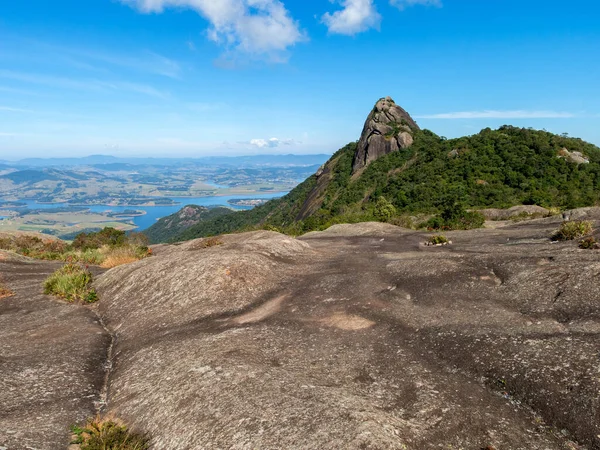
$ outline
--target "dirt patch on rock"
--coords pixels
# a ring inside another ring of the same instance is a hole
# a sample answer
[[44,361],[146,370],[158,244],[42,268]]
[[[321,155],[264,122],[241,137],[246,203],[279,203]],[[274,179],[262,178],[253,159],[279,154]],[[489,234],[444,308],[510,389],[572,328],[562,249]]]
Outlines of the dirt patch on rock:
[[352,315],[341,313],[337,313],[318,321],[320,323],[326,326],[332,327],[347,331],[355,331],[369,328],[375,325],[375,322],[356,315]]

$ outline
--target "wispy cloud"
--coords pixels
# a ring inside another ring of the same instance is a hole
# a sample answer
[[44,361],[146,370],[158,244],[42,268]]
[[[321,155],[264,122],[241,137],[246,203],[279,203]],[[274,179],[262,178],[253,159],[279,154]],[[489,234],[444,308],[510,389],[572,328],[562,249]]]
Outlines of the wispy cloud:
[[44,85],[56,88],[71,90],[109,90],[138,93],[164,99],[169,98],[169,94],[159,90],[149,85],[131,82],[115,81],[113,82],[94,79],[76,79],[22,72],[0,69],[0,78],[10,79],[22,82],[34,84]]
[[539,111],[531,110],[510,110],[506,111],[492,110],[484,110],[482,111],[469,111],[431,114],[416,116],[414,117],[418,119],[440,119],[444,120],[467,119],[536,119],[559,118],[572,118],[577,116],[573,113],[567,112],[550,111],[546,110]]
[[96,51],[86,50],[72,50],[71,48],[70,52],[83,58],[105,63],[142,72],[151,73],[172,78],[180,78],[181,68],[179,63],[171,59],[157,53],[146,50],[136,56],[115,54],[110,54]]
[[349,35],[354,35],[372,28],[378,29],[381,20],[381,16],[377,11],[375,6],[372,0],[341,0],[342,9],[331,13],[324,14],[322,18],[323,23],[327,26],[330,33]]
[[0,111],[14,112],[17,113],[34,113],[34,111],[26,109],[17,108],[5,106],[0,106]]
[[209,39],[225,47],[228,52],[237,52],[249,55],[265,57],[275,62],[286,61],[286,51],[292,46],[305,39],[305,35],[300,29],[299,25],[292,17],[281,1],[277,0],[121,0],[121,2],[135,7],[145,13],[159,13],[169,7],[190,8],[210,22],[210,27],[206,33]]
[[390,0],[390,4],[402,10],[408,7],[420,5],[423,6],[427,6],[442,7],[442,0]]
[[253,146],[259,148],[274,148],[278,147],[282,145],[295,145],[297,142],[293,139],[285,139],[272,138],[268,139],[252,139],[249,143]]

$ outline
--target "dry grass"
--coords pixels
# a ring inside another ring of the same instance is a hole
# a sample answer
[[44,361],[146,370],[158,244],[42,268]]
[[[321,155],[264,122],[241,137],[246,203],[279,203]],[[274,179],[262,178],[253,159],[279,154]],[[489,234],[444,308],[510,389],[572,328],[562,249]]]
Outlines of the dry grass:
[[196,250],[208,248],[222,245],[225,243],[222,241],[217,237],[208,237],[210,238],[205,238],[198,242],[194,244],[192,250]]
[[149,250],[144,251],[137,247],[129,246],[124,247],[110,248],[105,248],[101,249],[104,256],[100,266],[108,269],[127,264],[133,263],[150,255]]
[[73,444],[79,444],[81,450],[145,450],[149,449],[149,439],[147,436],[133,432],[121,420],[110,417],[102,418],[98,416],[95,418],[89,419],[84,427],[73,426],[72,430],[75,438]]
[[5,250],[35,259],[64,261],[70,263],[79,263],[93,265],[99,265],[105,268],[110,268],[129,263],[148,257],[152,254],[143,236],[138,233],[127,235],[122,231],[106,228],[100,232],[88,234],[84,233],[78,235],[72,244],[55,239],[42,238],[36,235],[21,234],[9,235],[0,233],[0,250]]

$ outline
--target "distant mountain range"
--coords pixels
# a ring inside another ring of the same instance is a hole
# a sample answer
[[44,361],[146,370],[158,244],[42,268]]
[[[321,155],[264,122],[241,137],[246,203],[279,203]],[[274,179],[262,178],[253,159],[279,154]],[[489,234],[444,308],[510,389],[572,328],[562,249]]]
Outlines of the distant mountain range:
[[224,157],[218,156],[195,158],[141,158],[129,157],[125,158],[107,155],[94,155],[77,158],[28,158],[15,161],[0,160],[0,170],[11,168],[33,167],[70,166],[91,166],[105,169],[110,166],[123,168],[127,166],[131,167],[140,166],[181,166],[190,164],[204,166],[237,167],[251,168],[256,167],[285,167],[319,165],[326,161],[331,156],[324,154],[302,155],[287,154],[289,155],[259,155]]

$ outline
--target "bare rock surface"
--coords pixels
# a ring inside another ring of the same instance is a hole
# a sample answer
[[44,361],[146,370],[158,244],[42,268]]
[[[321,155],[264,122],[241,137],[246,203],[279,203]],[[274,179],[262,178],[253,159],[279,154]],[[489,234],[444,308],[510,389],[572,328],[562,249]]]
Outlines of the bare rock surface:
[[562,148],[559,152],[558,157],[564,159],[569,162],[577,164],[588,164],[590,161],[588,157],[582,153],[577,151],[570,152],[567,148]]
[[492,229],[447,233],[454,245],[442,247],[423,247],[427,234],[380,224],[339,225],[320,233],[311,233],[297,240],[270,232],[222,236],[223,245],[205,248],[201,240],[161,248],[156,257],[105,273],[98,281],[103,318],[118,337],[110,383],[108,409],[153,436],[154,449],[228,448],[233,449],[429,449],[433,448],[562,449],[600,449],[600,343],[599,252],[578,249],[576,242],[552,243],[548,238],[560,221],[550,218]]
[[365,167],[371,162],[389,153],[412,146],[413,140],[412,132],[420,129],[416,123],[404,109],[397,105],[389,96],[379,100],[365,122],[353,163],[353,174]]
[[[59,264],[36,262],[7,253],[0,258],[1,277],[17,295],[0,300],[0,446],[9,449],[64,449],[69,443],[69,426],[94,414],[107,391],[107,411],[152,436],[153,449],[486,449],[600,449],[600,252],[579,249],[576,242],[554,243],[548,238],[563,220],[555,216],[486,229],[446,234],[454,244],[437,248],[423,245],[429,234],[377,223],[336,226],[295,239],[273,232],[261,231],[154,247],[156,256],[103,273],[95,283],[101,298],[97,312],[87,307],[66,304],[40,294],[42,281]],[[572,211],[599,225],[600,208]],[[111,361],[105,360],[112,342]]]
[[70,440],[69,427],[95,414],[104,380],[104,365],[110,338],[93,311],[87,308],[64,303],[42,294],[42,281],[61,264],[36,261],[4,251],[0,255],[0,275],[4,283],[14,292],[14,296],[0,299],[0,447],[10,450],[34,449],[39,450],[53,450],[66,448]]

